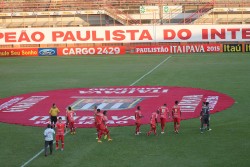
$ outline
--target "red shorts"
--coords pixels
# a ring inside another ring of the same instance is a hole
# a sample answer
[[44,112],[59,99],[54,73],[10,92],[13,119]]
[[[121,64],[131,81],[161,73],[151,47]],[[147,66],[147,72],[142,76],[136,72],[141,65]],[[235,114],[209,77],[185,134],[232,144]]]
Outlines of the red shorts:
[[179,118],[174,118],[174,123],[176,123],[180,124],[181,119]]
[[58,140],[64,141],[64,135],[56,135],[56,141],[60,141]]
[[161,122],[161,124],[165,124],[166,122],[166,118],[160,118]]
[[96,128],[99,130],[103,130],[106,129],[106,125],[102,124],[97,124]]
[[106,128],[107,127],[103,124],[100,124],[99,128],[101,129],[99,130],[105,130]]
[[104,134],[108,134],[109,132],[109,131],[106,126],[104,127],[106,128],[102,129],[102,131]]
[[156,124],[151,124],[151,128],[154,129],[156,128]]
[[72,128],[74,128],[74,121],[70,121],[69,123],[69,127]]
[[138,127],[141,126],[141,123],[137,122],[134,124]]

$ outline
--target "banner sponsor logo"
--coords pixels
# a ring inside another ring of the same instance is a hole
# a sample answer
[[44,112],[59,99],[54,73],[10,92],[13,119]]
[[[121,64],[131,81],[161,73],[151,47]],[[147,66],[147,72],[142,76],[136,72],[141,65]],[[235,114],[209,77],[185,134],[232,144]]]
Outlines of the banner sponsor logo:
[[145,98],[131,97],[127,97],[122,98],[116,97],[103,97],[101,98],[80,98],[72,104],[70,106],[75,110],[83,110],[81,111],[93,110],[94,106],[98,106],[99,109],[106,110],[121,110],[133,108]]
[[245,52],[250,52],[250,44],[245,44]]
[[159,7],[157,6],[140,6],[139,11],[140,9],[140,14],[146,14],[159,13]]
[[5,29],[1,29],[0,36],[0,45],[13,44],[49,44],[76,43],[138,43],[161,42],[204,42],[237,41],[250,41],[250,27],[246,24],[242,24],[240,25],[186,25],[185,28],[181,25],[145,26],[119,26],[89,27],[63,27],[59,29],[51,28],[44,28],[40,29],[34,28]]
[[16,49],[12,48],[14,49],[0,49],[0,56],[8,57],[9,56],[38,56],[38,48],[20,48]]
[[250,11],[250,8],[246,8],[240,7],[242,8],[217,8],[211,9],[215,12],[239,12],[246,11]]
[[131,53],[136,54],[165,54],[184,53],[196,53],[221,52],[221,44],[190,44],[186,45],[176,45],[158,46],[138,46],[131,50]]
[[[32,97],[28,97],[28,98],[21,101],[17,103],[12,106],[11,105],[6,107],[2,109],[1,108],[2,112],[21,112],[25,111],[30,108],[34,105],[43,100],[47,98],[49,96],[30,96]],[[15,99],[18,100],[20,99]]]
[[57,49],[55,48],[40,48],[38,49],[39,55],[40,56],[56,56],[57,54]]
[[[233,105],[234,101],[232,98],[224,94],[217,92],[195,88],[160,86],[122,86],[118,87],[108,87],[86,88],[80,88],[48,91],[44,92],[36,92],[8,98],[0,99],[0,122],[2,122],[33,126],[44,126],[51,121],[48,113],[53,103],[56,104],[60,111],[60,117],[65,115],[67,107],[71,106],[76,113],[75,120],[77,127],[94,127],[94,115],[93,110],[95,106],[103,111],[108,110],[109,126],[123,126],[134,125],[134,113],[138,105],[141,106],[142,113],[145,117],[141,120],[143,124],[148,124],[152,113],[165,103],[166,103],[170,111],[176,100],[179,100],[179,104],[182,112],[182,119],[189,119],[199,117],[202,106],[202,102],[206,101],[210,103],[211,113],[219,112]],[[173,121],[168,118],[168,122]],[[63,116],[64,121],[66,120]]]
[[223,52],[242,52],[243,51],[242,46],[242,44],[223,44]]
[[8,101],[0,105],[0,110],[2,110],[6,109],[12,105],[18,102],[24,98],[22,97],[16,97],[12,99],[11,99]]
[[113,46],[103,47],[99,46],[101,47],[76,47],[58,48],[57,51],[59,56],[68,55],[108,55],[121,54],[125,54],[125,47],[123,46]]
[[163,9],[163,13],[172,14],[177,14],[182,13],[182,6],[163,6],[162,9]]

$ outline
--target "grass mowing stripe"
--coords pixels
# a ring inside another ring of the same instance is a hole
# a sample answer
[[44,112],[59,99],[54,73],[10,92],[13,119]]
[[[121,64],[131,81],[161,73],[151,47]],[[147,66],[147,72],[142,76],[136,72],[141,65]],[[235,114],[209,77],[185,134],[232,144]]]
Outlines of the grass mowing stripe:
[[135,85],[137,83],[145,77],[151,73],[164,63],[169,60],[169,58],[173,57],[171,56],[170,56],[165,59],[160,63],[148,72],[141,77],[137,80],[131,84],[129,85],[131,86]]
[[[164,63],[169,60],[169,58],[173,57],[171,56],[168,57],[161,62],[156,66],[148,72],[138,79],[129,86],[131,86],[135,85],[137,83],[145,77],[151,73]],[[41,154],[44,150],[45,149],[41,149],[39,152],[26,162],[20,167],[25,167],[27,165],[33,160]],[[69,131],[68,131],[64,134],[66,135]],[[55,141],[52,143],[55,144]]]
[[[41,149],[38,153],[31,158],[22,165],[21,166],[21,167],[25,167],[27,165],[36,158],[43,152],[44,152],[44,149]],[[69,131],[66,131],[65,135],[67,135]],[[56,142],[55,140],[53,143],[53,146]]]

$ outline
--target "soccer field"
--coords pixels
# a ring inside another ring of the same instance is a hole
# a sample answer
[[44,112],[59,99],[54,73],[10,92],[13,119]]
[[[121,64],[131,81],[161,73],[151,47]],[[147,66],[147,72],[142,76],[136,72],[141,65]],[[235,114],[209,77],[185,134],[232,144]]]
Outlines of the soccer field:
[[35,92],[58,89],[73,88],[118,86],[141,85],[153,85],[191,87],[217,91],[228,95],[235,99],[235,103],[230,109],[211,115],[211,125],[212,131],[200,135],[200,122],[199,118],[181,121],[180,135],[173,134],[173,122],[167,124],[167,134],[147,137],[144,133],[149,130],[149,125],[142,125],[142,135],[134,136],[134,126],[122,127],[114,127],[110,128],[113,141],[100,144],[96,142],[96,130],[92,128],[77,128],[77,135],[65,135],[65,151],[54,151],[52,156],[44,157],[44,153],[38,154],[43,148],[44,144],[43,134],[44,128],[15,125],[0,123],[1,139],[0,147],[1,167],[21,166],[37,155],[27,166],[45,166],[62,167],[66,166],[103,167],[141,167],[164,166],[216,167],[229,166],[248,167],[250,163],[249,155],[250,151],[249,111],[250,105],[250,55],[246,53],[221,53],[219,54],[190,54],[162,55],[140,55],[104,56],[58,57],[0,58],[0,98]]

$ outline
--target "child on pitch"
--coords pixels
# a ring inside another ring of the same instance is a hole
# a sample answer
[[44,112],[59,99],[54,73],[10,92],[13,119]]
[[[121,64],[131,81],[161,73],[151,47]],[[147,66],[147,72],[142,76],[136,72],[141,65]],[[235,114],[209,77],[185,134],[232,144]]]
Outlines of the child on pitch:
[[150,129],[148,133],[147,132],[148,137],[153,131],[154,135],[157,135],[156,128],[156,124],[158,124],[157,119],[159,112],[159,110],[157,110],[157,111],[152,113],[150,120]]

